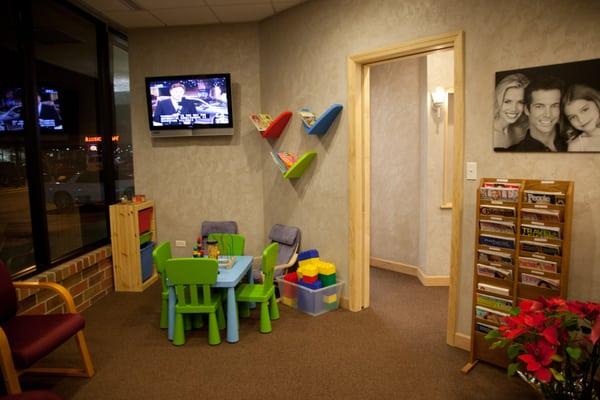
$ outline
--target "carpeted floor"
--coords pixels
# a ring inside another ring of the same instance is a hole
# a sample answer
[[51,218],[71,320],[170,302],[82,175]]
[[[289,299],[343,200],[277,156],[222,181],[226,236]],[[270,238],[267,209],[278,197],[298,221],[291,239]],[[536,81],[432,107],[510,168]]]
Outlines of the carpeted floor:
[[[156,284],[141,294],[119,293],[112,294],[84,313],[87,322],[86,333],[97,373],[91,380],[75,378],[56,378],[25,376],[20,379],[24,389],[49,389],[69,399],[267,399],[511,399],[535,399],[534,393],[517,378],[508,378],[503,370],[481,363],[467,376],[459,372],[469,356],[466,352],[445,345],[448,288],[423,287],[416,278],[379,269],[372,269],[371,280],[372,307],[356,314],[340,309],[314,318],[280,304],[281,319],[273,322],[273,333],[266,335],[258,333],[258,310],[254,311],[251,319],[242,319],[240,323],[240,343],[227,344],[222,331],[223,344],[213,347],[208,345],[206,329],[192,332],[184,346],[174,348],[166,338],[166,332],[158,329],[160,288]],[[52,363],[78,362],[74,343],[70,343],[46,360]]]

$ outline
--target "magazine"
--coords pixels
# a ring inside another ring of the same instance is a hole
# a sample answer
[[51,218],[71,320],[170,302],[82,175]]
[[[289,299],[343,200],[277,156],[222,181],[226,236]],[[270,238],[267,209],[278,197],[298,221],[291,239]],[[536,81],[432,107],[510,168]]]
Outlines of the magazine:
[[488,188],[494,188],[498,187],[505,188],[520,189],[521,185],[520,183],[516,182],[512,182],[492,181],[488,181],[483,183],[483,187]]
[[500,279],[509,280],[513,280],[513,274],[512,270],[505,269],[483,264],[477,263],[477,273],[478,275],[490,277]]
[[479,332],[487,334],[488,333],[493,330],[497,329],[498,328],[494,326],[481,323],[477,322],[479,323],[476,323],[475,330]]
[[565,205],[565,197],[564,193],[560,192],[551,192],[531,190],[524,190],[524,201],[529,203],[540,204],[546,204]]
[[490,205],[480,205],[480,215],[492,215],[508,217],[515,217],[516,215],[515,207],[506,206]]
[[273,160],[277,166],[278,166],[282,173],[285,173],[287,170],[287,168],[283,162],[279,157],[276,152],[272,151],[270,153]]
[[491,250],[478,249],[478,261],[481,262],[496,266],[512,266],[513,262],[512,255],[509,253],[500,252]]
[[513,188],[508,188],[496,187],[492,188],[480,187],[480,200],[497,201],[501,201],[516,202],[518,199],[519,189]]
[[479,239],[479,244],[488,245],[488,246],[504,248],[511,249],[515,249],[515,239],[513,238],[488,234],[480,234]]
[[485,219],[481,219],[479,225],[480,223],[480,231],[498,233],[515,234],[515,223],[512,221],[499,221],[491,219],[489,220]]
[[476,304],[496,309],[506,312],[510,312],[513,306],[513,300],[505,299],[485,294],[480,293],[476,293]]
[[519,257],[519,267],[524,268],[532,269],[547,272],[557,273],[558,269],[558,263],[554,261],[546,260],[542,260],[537,258],[525,257]]
[[262,132],[263,131],[264,131],[269,127],[273,120],[271,116],[268,114],[255,114],[253,113],[248,116],[258,130]]
[[488,284],[484,283],[478,283],[477,285],[477,289],[483,291],[502,295],[509,296],[511,291],[507,288]]
[[288,152],[281,152],[281,151],[277,153],[277,154],[280,159],[288,169],[294,164],[295,164],[297,160],[297,156],[295,154]]
[[553,244],[549,243],[543,243],[532,241],[525,240],[521,240],[520,245],[521,247],[521,251],[525,251],[533,253],[540,253],[548,255],[557,256],[561,256],[561,249],[560,245]]
[[560,279],[553,279],[542,276],[538,276],[525,273],[521,273],[521,279],[522,283],[527,285],[547,288],[549,289],[558,290],[560,287]]
[[306,127],[310,128],[311,127],[316,123],[316,119],[317,119],[314,113],[307,109],[301,109],[299,112],[301,118]]
[[552,222],[560,222],[560,210],[548,209],[526,208],[521,208],[521,219],[527,219],[535,221]]
[[552,226],[543,226],[531,224],[521,224],[520,233],[523,236],[529,236],[538,238],[555,239],[561,239],[560,227]]
[[481,306],[476,306],[476,317],[480,319],[488,321],[500,325],[503,321],[503,319],[509,315],[509,314]]

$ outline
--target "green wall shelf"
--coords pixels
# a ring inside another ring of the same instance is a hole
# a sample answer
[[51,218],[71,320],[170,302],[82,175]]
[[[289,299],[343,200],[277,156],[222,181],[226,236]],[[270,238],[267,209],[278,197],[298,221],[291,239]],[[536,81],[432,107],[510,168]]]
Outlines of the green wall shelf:
[[301,177],[305,171],[310,165],[315,157],[316,157],[317,153],[313,151],[310,151],[303,154],[294,165],[293,165],[283,174],[284,178],[289,179],[293,179]]

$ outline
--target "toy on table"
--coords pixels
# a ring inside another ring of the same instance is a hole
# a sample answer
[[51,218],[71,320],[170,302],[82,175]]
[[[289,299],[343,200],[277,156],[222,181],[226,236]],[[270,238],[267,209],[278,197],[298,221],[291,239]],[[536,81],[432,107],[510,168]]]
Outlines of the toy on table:
[[218,241],[216,240],[207,240],[206,243],[207,243],[207,247],[206,251],[207,255],[209,258],[218,259],[220,252],[218,246]]
[[192,252],[192,256],[195,258],[199,258],[204,256],[204,251],[202,248],[202,237],[197,237],[196,243],[193,247]]

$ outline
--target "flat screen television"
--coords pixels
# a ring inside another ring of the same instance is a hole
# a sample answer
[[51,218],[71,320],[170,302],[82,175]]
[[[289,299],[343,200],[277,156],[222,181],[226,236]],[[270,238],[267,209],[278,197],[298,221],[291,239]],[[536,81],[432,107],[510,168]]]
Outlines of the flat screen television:
[[[38,91],[37,102],[38,124],[42,132],[64,132],[62,112],[62,96],[58,89],[46,87],[40,87]],[[0,132],[15,131],[22,131],[24,128],[24,120],[22,116],[22,88],[0,88]]]
[[175,76],[161,77],[149,77],[145,79],[146,84],[147,104],[149,126],[152,136],[180,136],[203,135],[233,135],[232,99],[231,94],[231,79],[228,73],[220,74]]

